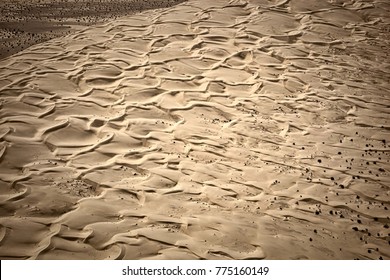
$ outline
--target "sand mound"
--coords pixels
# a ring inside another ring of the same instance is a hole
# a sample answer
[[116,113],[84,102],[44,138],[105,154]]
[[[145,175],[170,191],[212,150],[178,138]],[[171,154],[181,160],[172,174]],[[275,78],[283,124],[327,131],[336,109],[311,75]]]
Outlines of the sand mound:
[[353,259],[390,259],[389,202],[389,140],[390,99],[388,95],[390,71],[389,44],[390,5],[382,1],[265,1],[194,0],[164,10],[153,10],[93,27],[31,47],[0,62],[0,258],[7,259]]
[[113,20],[119,17],[136,13],[144,10],[168,7],[186,1],[184,0],[31,0],[27,1],[23,0],[2,0],[0,3],[0,59],[14,54],[31,46],[57,37],[61,37],[65,35],[92,25],[103,22]]

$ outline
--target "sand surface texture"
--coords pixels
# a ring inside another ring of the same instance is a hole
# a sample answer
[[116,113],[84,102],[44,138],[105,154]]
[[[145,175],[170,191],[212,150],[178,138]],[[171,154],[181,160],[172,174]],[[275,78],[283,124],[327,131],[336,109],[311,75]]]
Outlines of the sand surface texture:
[[18,52],[32,45],[65,35],[84,28],[87,26],[106,21],[112,20],[124,15],[128,15],[148,9],[160,8],[174,5],[186,0],[27,0],[0,0],[0,59]]
[[389,157],[390,77],[389,44],[390,3],[386,1],[309,1],[305,0],[267,1],[191,0],[175,7],[145,12],[88,28],[29,48],[0,62],[0,259],[356,259],[390,259],[389,217],[390,197]]

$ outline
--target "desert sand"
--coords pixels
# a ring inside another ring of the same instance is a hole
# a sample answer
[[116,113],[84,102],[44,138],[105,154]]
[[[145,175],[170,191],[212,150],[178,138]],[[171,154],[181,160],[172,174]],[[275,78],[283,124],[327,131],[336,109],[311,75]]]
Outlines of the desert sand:
[[173,7],[145,11],[84,28],[67,35],[34,45],[0,61],[0,259],[390,259],[389,209],[390,205],[390,133],[390,74],[389,45],[390,4],[386,1],[244,0],[190,0]]
[[184,0],[31,0],[27,1],[23,0],[0,0],[0,59],[21,51],[35,44],[66,35],[91,25],[115,19],[121,16],[132,14],[145,10],[171,6],[186,1]]

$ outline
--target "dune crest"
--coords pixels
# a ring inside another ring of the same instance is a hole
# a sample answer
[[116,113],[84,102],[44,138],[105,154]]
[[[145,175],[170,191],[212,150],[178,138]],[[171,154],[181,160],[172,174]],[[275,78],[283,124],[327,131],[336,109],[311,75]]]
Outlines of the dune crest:
[[389,112],[389,5],[382,1],[279,1],[191,0],[174,7],[148,11],[95,26],[31,47],[0,62],[0,258],[5,259],[385,259],[390,259],[389,241],[389,185]]

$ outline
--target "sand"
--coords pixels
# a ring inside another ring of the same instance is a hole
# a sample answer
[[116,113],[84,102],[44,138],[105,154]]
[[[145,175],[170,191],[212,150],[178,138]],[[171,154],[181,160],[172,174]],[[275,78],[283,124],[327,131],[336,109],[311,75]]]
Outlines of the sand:
[[390,4],[385,1],[317,1],[313,0],[267,1],[191,0],[173,7],[146,11],[85,28],[65,36],[32,46],[0,61],[0,259],[390,259],[389,209],[390,205],[390,133],[390,75],[389,44]]
[[69,34],[73,32],[95,24],[113,20],[119,17],[150,9],[161,8],[170,6],[186,1],[184,0],[31,0],[27,1],[23,0],[0,0],[0,59],[9,56],[27,48],[32,45]]

